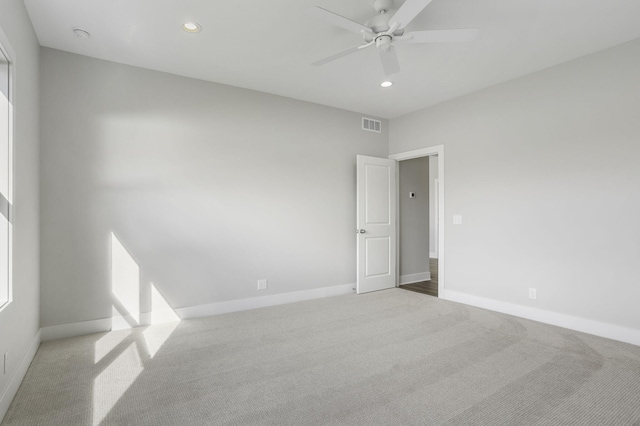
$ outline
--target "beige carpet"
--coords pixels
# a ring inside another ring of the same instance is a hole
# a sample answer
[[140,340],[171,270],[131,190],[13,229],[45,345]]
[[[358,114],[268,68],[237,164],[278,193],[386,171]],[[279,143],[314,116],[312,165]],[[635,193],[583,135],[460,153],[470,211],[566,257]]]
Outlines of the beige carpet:
[[349,295],[168,324],[44,343],[40,348],[6,416],[3,425],[325,425],[640,425],[640,347],[633,346],[445,301],[416,293],[395,289],[360,296]]

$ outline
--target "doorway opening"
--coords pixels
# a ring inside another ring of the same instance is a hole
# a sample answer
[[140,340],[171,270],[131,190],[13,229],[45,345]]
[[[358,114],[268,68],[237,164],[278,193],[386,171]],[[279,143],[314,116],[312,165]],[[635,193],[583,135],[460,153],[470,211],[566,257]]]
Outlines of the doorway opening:
[[443,268],[444,264],[444,234],[442,217],[444,213],[443,171],[444,161],[443,145],[429,148],[392,155],[388,158],[398,161],[397,174],[397,233],[398,237],[397,266],[397,283],[400,288],[438,297],[442,295],[444,288]]

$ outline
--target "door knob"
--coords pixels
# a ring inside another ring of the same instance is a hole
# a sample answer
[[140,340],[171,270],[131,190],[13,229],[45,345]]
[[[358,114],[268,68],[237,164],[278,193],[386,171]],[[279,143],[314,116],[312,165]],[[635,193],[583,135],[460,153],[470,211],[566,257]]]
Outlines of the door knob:
[[359,229],[355,232],[362,234],[366,233],[366,230],[364,229]]

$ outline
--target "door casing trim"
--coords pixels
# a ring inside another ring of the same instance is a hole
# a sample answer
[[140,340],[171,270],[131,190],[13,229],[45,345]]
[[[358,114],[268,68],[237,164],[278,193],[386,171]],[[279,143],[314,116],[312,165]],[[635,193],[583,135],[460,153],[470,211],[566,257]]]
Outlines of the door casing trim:
[[[441,298],[445,291],[445,225],[445,182],[444,145],[437,145],[420,149],[389,155],[388,158],[398,161],[410,160],[411,159],[437,155],[438,157],[438,216],[439,220],[438,225],[438,294]],[[399,286],[400,279],[399,276],[399,250],[396,251],[396,286]],[[396,167],[396,185],[399,186],[399,167]],[[399,218],[399,198],[396,201],[396,217]],[[398,239],[399,237],[399,220],[396,220],[396,233]],[[396,193],[397,199],[399,196],[399,188],[397,187]]]

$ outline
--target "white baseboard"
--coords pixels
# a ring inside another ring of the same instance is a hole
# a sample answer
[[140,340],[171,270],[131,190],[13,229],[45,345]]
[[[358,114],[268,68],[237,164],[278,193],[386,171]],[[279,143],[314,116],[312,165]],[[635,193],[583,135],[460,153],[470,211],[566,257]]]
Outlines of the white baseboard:
[[404,275],[400,276],[400,285],[408,284],[413,283],[432,280],[431,279],[431,273],[429,272],[422,272],[424,273],[420,273]]
[[180,308],[175,310],[179,317],[183,319],[195,318],[247,310],[296,302],[353,293],[356,284],[346,284],[342,285],[280,294],[278,294],[209,304],[190,307]]
[[65,338],[110,331],[112,327],[113,318],[104,318],[106,319],[93,320],[81,322],[44,327],[41,328],[42,334],[42,341],[47,341]]
[[[176,315],[181,319],[195,318],[259,308],[333,296],[354,293],[355,283],[343,285],[264,296],[181,308],[176,308],[174,313],[165,312],[141,313],[139,319],[141,325],[149,325],[152,321],[152,315],[155,323],[160,316],[160,322],[170,320],[171,314]],[[116,317],[45,327],[41,329],[42,341],[47,341],[109,331],[115,329],[131,328],[130,323],[125,317],[118,316]]]
[[439,296],[443,299],[474,306],[536,321],[590,334],[636,345],[640,346],[640,330],[573,316],[539,309],[491,299],[484,298],[450,290],[444,290]]
[[16,393],[39,347],[41,340],[41,332],[38,331],[31,344],[24,355],[9,382],[4,392],[0,397],[0,422],[1,424]]

